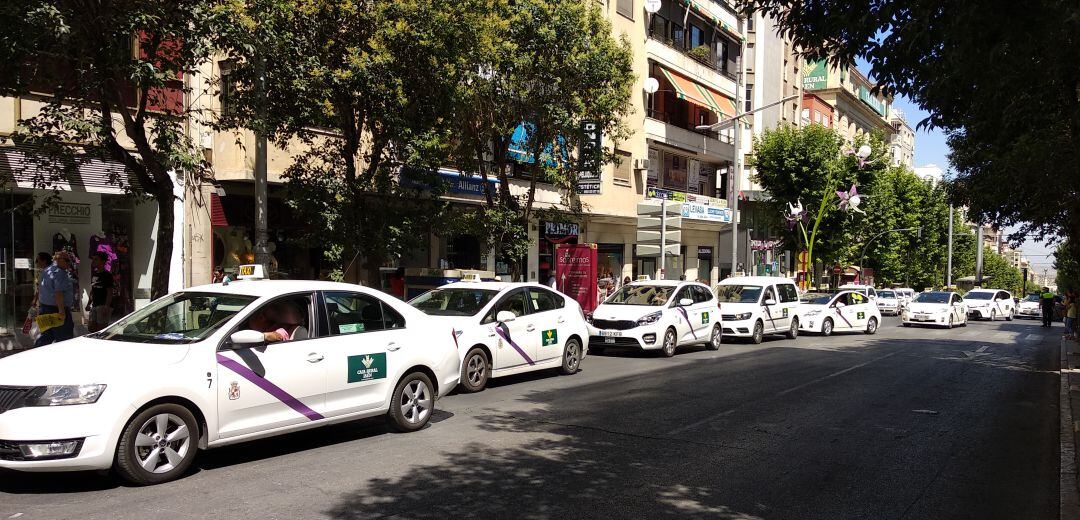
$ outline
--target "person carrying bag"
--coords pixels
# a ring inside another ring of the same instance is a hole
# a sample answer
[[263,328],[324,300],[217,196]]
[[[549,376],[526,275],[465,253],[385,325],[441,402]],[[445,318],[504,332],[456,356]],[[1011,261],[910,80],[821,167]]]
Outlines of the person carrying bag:
[[71,260],[69,254],[63,251],[56,251],[53,256],[53,262],[44,268],[38,287],[38,314],[35,321],[40,331],[40,335],[36,340],[33,346],[38,347],[70,339],[74,336],[74,323],[71,312],[74,301],[74,290],[73,283],[67,272],[71,265]]

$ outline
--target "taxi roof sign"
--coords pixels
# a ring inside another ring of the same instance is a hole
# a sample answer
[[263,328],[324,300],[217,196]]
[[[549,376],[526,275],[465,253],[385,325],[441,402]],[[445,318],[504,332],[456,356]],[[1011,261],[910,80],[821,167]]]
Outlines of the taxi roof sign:
[[637,281],[650,281],[651,279],[649,275],[646,275],[642,274],[644,275],[639,275],[636,280]]
[[258,264],[247,264],[238,266],[237,277],[238,280],[259,280],[267,278],[264,265]]

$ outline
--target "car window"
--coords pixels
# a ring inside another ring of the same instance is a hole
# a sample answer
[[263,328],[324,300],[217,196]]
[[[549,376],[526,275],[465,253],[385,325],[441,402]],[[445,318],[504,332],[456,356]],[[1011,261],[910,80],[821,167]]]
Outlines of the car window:
[[528,288],[528,294],[535,312],[543,312],[558,309],[564,307],[564,299],[550,291],[537,288]]
[[867,296],[860,293],[855,292],[849,294],[851,304],[856,305],[866,303],[868,300]]
[[327,292],[324,296],[326,312],[330,328],[330,335],[339,335],[405,328],[405,320],[400,314],[377,298],[373,296],[359,293],[339,292]]
[[850,292],[846,292],[836,297],[835,304],[851,305],[851,295],[854,294]]
[[954,294],[953,297],[953,303],[959,303],[963,301],[963,299],[960,295],[956,294]]
[[794,285],[785,283],[777,286],[781,302],[788,303],[797,302],[799,298],[797,289]]
[[762,304],[766,301],[771,299],[776,300],[774,289],[771,286],[766,288],[764,296],[762,300]]
[[409,304],[427,314],[439,316],[472,316],[478,314],[499,292],[491,289],[458,288],[440,288],[429,291],[409,301]]
[[997,298],[1002,300],[1006,300],[1011,299],[1007,292],[1001,291],[1000,293],[999,291]]
[[681,299],[689,299],[694,300],[691,290],[691,286],[685,286],[678,291],[676,297],[673,301],[675,306],[680,305]]
[[99,339],[153,344],[158,343],[190,343],[204,339],[212,334],[257,298],[253,296],[209,293],[181,292],[166,296],[122,319],[105,329],[90,336]]
[[757,303],[762,292],[762,287],[754,285],[744,285],[722,284],[717,287],[716,293],[721,302],[736,303]]
[[494,323],[499,312],[506,311],[512,312],[517,317],[524,316],[530,312],[525,289],[516,289],[501,298],[486,316],[482,323]]
[[713,298],[711,291],[704,287],[699,286],[691,286],[694,297],[695,303],[703,303],[711,301]]
[[660,306],[665,304],[675,289],[671,286],[666,286],[629,284],[622,287],[610,296],[603,303],[606,305],[629,305],[652,306]]

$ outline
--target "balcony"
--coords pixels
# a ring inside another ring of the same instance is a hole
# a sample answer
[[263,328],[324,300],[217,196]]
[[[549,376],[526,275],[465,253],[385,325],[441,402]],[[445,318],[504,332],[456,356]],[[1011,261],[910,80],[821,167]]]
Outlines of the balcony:
[[735,74],[724,71],[715,66],[714,52],[707,57],[695,54],[675,46],[675,42],[668,44],[663,40],[650,37],[646,43],[646,53],[658,62],[693,79],[702,84],[734,98],[735,84]]
[[[732,160],[734,156],[734,148],[730,143],[726,143],[716,138],[716,134],[711,132],[700,132],[684,128],[668,123],[663,120],[655,118],[651,115],[645,119],[644,127],[646,138],[657,142],[671,145],[719,160]],[[655,114],[662,117],[664,114]]]

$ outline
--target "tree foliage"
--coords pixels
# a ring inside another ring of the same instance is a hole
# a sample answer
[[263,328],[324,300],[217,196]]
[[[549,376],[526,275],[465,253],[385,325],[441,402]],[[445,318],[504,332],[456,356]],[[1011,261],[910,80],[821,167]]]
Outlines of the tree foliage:
[[182,99],[193,89],[184,79],[212,54],[212,41],[226,24],[217,2],[206,0],[173,0],[70,2],[39,0],[6,0],[0,4],[0,95],[26,95],[32,91],[49,93],[38,112],[22,120],[11,139],[30,155],[36,188],[52,188],[73,179],[80,162],[95,158],[121,162],[138,183],[119,176],[109,180],[138,197],[151,197],[157,204],[158,216],[151,286],[152,298],[167,292],[173,244],[175,186],[178,180],[189,187],[208,174],[209,166],[185,127],[189,117],[198,117]]
[[910,97],[931,115],[919,125],[941,127],[949,133],[950,159],[958,175],[949,190],[953,203],[968,206],[973,220],[1004,227],[1017,225],[1016,238],[1029,234],[1068,236],[1080,244],[1080,88],[1080,4],[1074,1],[1011,2],[1000,0],[744,0],[743,4],[777,18],[782,34],[792,37],[795,46],[806,50],[811,59],[828,58],[835,63],[849,63],[862,56],[870,63],[872,75],[886,91]]

